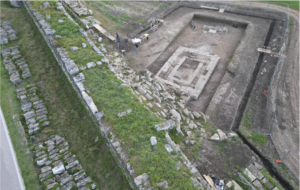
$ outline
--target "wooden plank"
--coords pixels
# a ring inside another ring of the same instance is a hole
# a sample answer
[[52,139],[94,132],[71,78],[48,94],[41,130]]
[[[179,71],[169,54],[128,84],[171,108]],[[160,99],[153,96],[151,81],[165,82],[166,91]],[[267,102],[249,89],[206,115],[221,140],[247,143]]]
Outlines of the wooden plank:
[[116,40],[116,38],[112,36],[103,28],[98,24],[94,24],[93,26],[100,32],[111,40],[114,41]]
[[210,176],[203,175],[207,182],[209,183],[213,190],[217,190],[215,186],[213,181]]
[[215,10],[220,10],[218,8],[205,6],[201,6],[201,8],[203,8]]
[[257,51],[267,53],[269,53],[270,55],[271,51],[272,50],[262,48],[258,48]]

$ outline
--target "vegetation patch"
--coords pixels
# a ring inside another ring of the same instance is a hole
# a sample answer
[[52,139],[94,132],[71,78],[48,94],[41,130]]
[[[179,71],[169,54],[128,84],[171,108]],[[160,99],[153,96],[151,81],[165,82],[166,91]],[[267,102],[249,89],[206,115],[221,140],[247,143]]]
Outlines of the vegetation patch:
[[[1,2],[1,21],[11,21],[13,27],[16,31],[19,39],[11,42],[4,46],[9,47],[18,45],[23,58],[24,57],[33,76],[20,83],[19,88],[28,84],[33,83],[37,84],[39,97],[49,104],[46,106],[49,113],[49,118],[52,124],[41,131],[40,136],[48,136],[54,133],[64,135],[65,139],[69,142],[71,152],[75,154],[88,175],[102,188],[107,189],[116,189],[129,190],[130,187],[125,177],[122,173],[99,131],[91,119],[86,109],[82,104],[56,60],[30,16],[27,12],[25,8],[13,8],[9,2]],[[24,153],[25,146],[21,145],[21,137],[17,134],[17,129],[13,122],[12,117],[13,114],[21,113],[20,105],[19,101],[16,97],[16,92],[2,63],[1,63],[1,107],[5,110],[4,114],[12,139],[21,171],[25,184],[26,188],[31,190],[40,189],[37,175],[32,160],[32,155],[28,155]],[[39,7],[43,2],[39,1],[33,1],[29,3],[35,3],[38,11]],[[53,132],[46,132],[52,128]],[[49,15],[53,18],[55,14]],[[48,2],[53,6],[53,2]],[[98,141],[94,140],[98,137]]]

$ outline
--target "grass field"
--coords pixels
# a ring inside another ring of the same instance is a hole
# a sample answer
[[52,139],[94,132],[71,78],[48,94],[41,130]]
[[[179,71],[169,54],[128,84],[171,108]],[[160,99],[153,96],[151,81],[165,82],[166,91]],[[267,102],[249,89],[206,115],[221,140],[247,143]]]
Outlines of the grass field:
[[[10,21],[13,27],[17,32],[18,39],[7,46],[13,46],[18,45],[22,55],[25,59],[33,76],[21,83],[21,86],[28,83],[36,83],[39,89],[39,96],[46,102],[46,106],[49,112],[49,117],[51,122],[50,126],[42,130],[40,138],[54,132],[64,136],[70,145],[71,152],[75,154],[88,175],[103,189],[131,189],[125,177],[116,163],[99,131],[90,118],[87,111],[74,91],[66,77],[59,66],[31,18],[25,8],[12,8],[8,2],[1,2],[1,21]],[[16,97],[16,93],[4,69],[3,64],[1,64],[1,105],[11,133],[15,134],[13,130],[15,129],[12,122],[12,114],[20,112],[20,106]],[[13,141],[27,189],[36,189],[37,184],[32,161],[22,154],[21,146],[19,149],[19,137],[14,137]],[[97,136],[99,140],[95,142]]]
[[299,10],[299,1],[266,1],[264,2],[268,2],[270,3],[279,5],[286,6],[286,4],[289,5],[289,8],[297,10]]

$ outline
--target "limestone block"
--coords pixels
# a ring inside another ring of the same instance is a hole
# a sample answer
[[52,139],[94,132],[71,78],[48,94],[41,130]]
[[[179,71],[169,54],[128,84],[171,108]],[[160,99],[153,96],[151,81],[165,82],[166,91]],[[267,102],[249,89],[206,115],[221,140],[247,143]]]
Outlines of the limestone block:
[[65,168],[63,164],[61,162],[61,164],[53,168],[52,171],[54,175],[60,174],[64,172],[65,170]]
[[152,145],[156,145],[157,144],[157,140],[155,136],[153,136],[150,138],[151,144]]
[[264,176],[254,165],[250,164],[247,168],[250,170],[248,171],[251,171],[254,176],[260,180],[261,180],[265,177]]
[[170,146],[172,145],[166,144],[164,145],[166,149],[169,153],[173,151],[173,148]]
[[217,131],[219,135],[221,141],[226,140],[224,139],[228,139],[227,138],[226,134],[222,131],[223,130],[217,129]]
[[248,177],[251,181],[252,182],[257,178],[246,168],[244,171],[244,172]]
[[195,111],[191,112],[193,113],[194,117],[198,119],[199,118],[201,117],[201,113],[200,115],[199,113]]
[[134,180],[135,183],[137,187],[139,187],[143,185],[149,178],[149,176],[145,173],[141,175],[136,177]]
[[117,116],[118,118],[122,117],[131,113],[131,109],[127,110],[118,114]]
[[147,93],[146,95],[145,93],[145,97],[149,100],[152,100],[154,98]]
[[270,183],[267,178],[263,178],[261,181],[265,184],[270,188],[272,189],[274,187],[273,184]]
[[163,189],[168,188],[168,182],[165,180],[161,182],[156,185],[161,189],[162,188]]
[[220,141],[220,138],[218,134],[216,133],[209,139],[216,141]]
[[155,125],[155,129],[158,131],[166,130],[171,129],[176,125],[175,121],[171,120],[167,120],[166,122],[161,124]]
[[237,137],[237,134],[233,132],[229,132],[228,134],[227,132],[227,137],[230,138]]
[[181,116],[180,115],[176,110],[172,109],[171,108],[170,113],[174,119],[175,117],[176,119],[176,120],[180,121],[181,120]]
[[74,46],[70,48],[71,51],[75,51],[79,49],[78,47],[74,47]]
[[44,173],[52,169],[51,168],[50,166],[46,166],[42,168],[41,169],[41,173]]
[[260,180],[255,180],[253,183],[254,186],[257,187],[258,190],[264,190],[264,189],[263,185],[258,181]]
[[185,115],[185,116],[189,117],[189,111],[186,109],[182,110],[182,111]]
[[185,107],[184,104],[183,104],[179,102],[177,102],[178,106],[182,109],[186,108]]
[[91,68],[96,66],[97,65],[93,62],[89,62],[88,64],[87,62],[87,68]]

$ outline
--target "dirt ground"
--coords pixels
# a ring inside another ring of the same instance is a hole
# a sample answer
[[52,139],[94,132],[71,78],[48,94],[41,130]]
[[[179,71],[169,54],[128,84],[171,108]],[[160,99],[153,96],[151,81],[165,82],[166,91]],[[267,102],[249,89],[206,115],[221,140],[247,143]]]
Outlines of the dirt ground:
[[[235,120],[239,105],[249,82],[258,59],[259,55],[257,48],[263,46],[271,22],[269,19],[265,19],[227,13],[221,13],[200,9],[180,8],[173,12],[165,18],[162,26],[154,33],[150,33],[149,40],[143,42],[139,47],[139,51],[135,51],[133,46],[130,42],[121,44],[126,51],[126,55],[130,66],[139,72],[147,68],[155,74],[165,62],[179,46],[192,47],[207,45],[207,49],[215,54],[219,55],[221,59],[210,80],[198,100],[189,102],[188,107],[193,110],[205,112],[210,115],[215,127],[229,132]],[[274,83],[274,91],[276,91],[276,110],[279,123],[279,127],[288,146],[293,154],[299,157],[299,59],[299,39],[298,35],[299,31],[299,12],[295,10],[290,10],[290,16],[294,19],[293,26],[289,32],[289,38],[285,55],[279,68],[279,73]],[[199,149],[200,156],[195,159],[194,163],[201,173],[218,176],[227,180],[236,165],[242,167],[248,164],[255,155],[248,147],[240,141],[233,143],[219,145],[210,141],[204,141],[204,148]],[[251,119],[254,131],[262,135],[270,130],[270,124],[265,119],[266,98],[263,93],[263,90],[268,88],[273,69],[275,69],[277,58],[265,56],[256,82],[253,88],[249,104],[244,113],[245,116],[251,103],[253,103],[253,115]],[[205,20],[197,21],[198,28],[195,32],[191,30],[190,23],[195,13],[221,18],[226,18],[233,17],[234,20],[247,23],[248,25],[245,31],[241,28],[234,28],[228,25],[229,31],[226,38],[224,34],[222,38],[208,39],[205,35],[201,35],[201,26],[205,24],[210,25]],[[279,51],[278,46],[282,32],[283,20],[279,19],[276,23],[269,45],[276,49],[273,51]],[[274,160],[278,157],[275,148],[269,140],[268,142],[261,150],[270,158]],[[240,64],[234,74],[225,71],[231,60]],[[284,9],[280,6],[270,4],[267,9],[271,10],[284,11]],[[285,153],[284,146],[279,142],[279,152]],[[259,7],[263,4],[253,2],[251,7]],[[292,167],[299,171],[298,166],[292,163]],[[186,153],[189,155],[189,150],[193,147],[187,147]],[[287,157],[286,162],[292,160]]]
[[[269,158],[282,173],[282,167],[275,163],[275,159],[283,159],[286,154],[284,162],[296,176],[296,182],[299,177],[299,162],[295,159],[299,159],[299,52],[299,12],[295,10],[290,9],[290,19],[291,19],[288,32],[288,37],[286,40],[286,49],[282,58],[273,84],[272,93],[275,101],[274,110],[267,114],[266,110],[272,110],[267,103],[267,97],[262,92],[269,87],[271,76],[275,68],[277,59],[266,55],[255,85],[251,94],[252,98],[244,114],[245,115],[251,105],[253,107],[251,123],[252,121],[252,131],[261,134],[269,133],[275,125],[274,120],[271,120],[271,115],[276,114],[278,122],[278,129],[277,127],[272,131],[272,135],[275,146],[271,143],[268,144],[268,148],[263,150],[264,155]],[[270,8],[276,10],[282,10],[281,6],[271,5]],[[284,173],[284,177],[291,179],[292,175],[289,173]],[[264,73],[264,69],[272,71]],[[275,148],[276,147],[280,157],[278,157]],[[291,154],[288,155],[287,155],[289,149]],[[292,154],[296,157],[295,158],[291,155]],[[282,138],[280,135],[281,132]]]
[[[197,27],[195,31],[193,31],[189,23],[172,42],[168,47],[148,68],[151,72],[155,75],[159,69],[163,66],[170,56],[181,46],[185,47],[198,49],[209,53],[218,55],[220,58],[220,60],[212,75],[198,99],[189,103],[189,109],[205,112],[208,105],[215,91],[223,77],[226,71],[228,65],[245,31],[246,25],[240,24],[238,28],[232,27],[232,22],[226,22],[223,20],[217,20],[205,17],[204,14],[199,14],[198,17],[192,19],[195,23]],[[205,26],[219,26],[226,27],[228,30],[227,34],[216,34],[206,33],[203,28]]]

